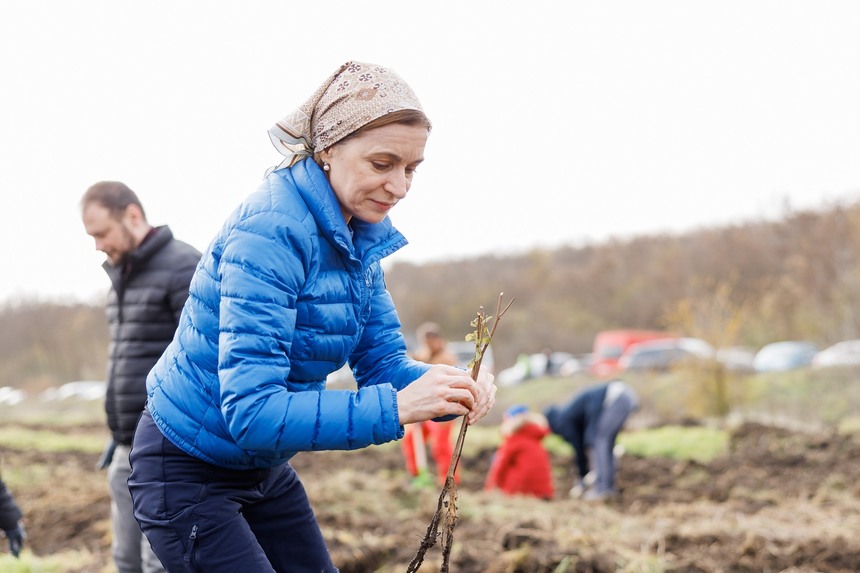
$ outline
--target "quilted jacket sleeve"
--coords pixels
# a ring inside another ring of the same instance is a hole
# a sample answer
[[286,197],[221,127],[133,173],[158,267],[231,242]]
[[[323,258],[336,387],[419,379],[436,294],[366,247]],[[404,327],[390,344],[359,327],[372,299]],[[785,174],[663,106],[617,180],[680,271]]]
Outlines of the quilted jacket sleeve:
[[350,364],[359,387],[384,383],[391,384],[396,390],[400,390],[429,370],[430,365],[408,358],[406,344],[402,334],[402,327],[392,299],[385,286],[383,274],[380,265],[375,265],[372,274],[370,316],[362,336],[350,359]]
[[290,355],[297,318],[296,303],[318,248],[302,221],[287,220],[289,216],[272,211],[264,211],[241,221],[225,239],[220,265],[220,295],[219,370],[221,410],[232,438],[246,451],[294,451],[328,449],[354,449],[399,438],[402,432],[397,416],[395,395],[390,386],[363,389],[358,392],[313,390],[293,392],[287,382],[291,370]]

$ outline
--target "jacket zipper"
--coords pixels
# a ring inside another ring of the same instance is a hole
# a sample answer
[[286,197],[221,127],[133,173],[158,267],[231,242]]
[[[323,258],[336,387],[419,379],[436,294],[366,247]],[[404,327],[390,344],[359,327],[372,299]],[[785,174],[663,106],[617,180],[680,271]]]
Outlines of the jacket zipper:
[[188,547],[184,557],[184,561],[186,564],[190,564],[192,553],[196,543],[198,528],[198,524],[193,524],[189,538]]

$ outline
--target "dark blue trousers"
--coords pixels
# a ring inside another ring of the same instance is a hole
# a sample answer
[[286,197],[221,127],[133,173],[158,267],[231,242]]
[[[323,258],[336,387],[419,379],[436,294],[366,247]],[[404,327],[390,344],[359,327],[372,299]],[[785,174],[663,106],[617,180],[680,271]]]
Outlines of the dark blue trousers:
[[209,464],[183,452],[163,436],[146,410],[138,423],[130,459],[132,470],[128,482],[133,501],[135,516],[154,551],[169,572],[244,573],[327,573],[336,572],[305,491],[294,469],[288,464],[269,469],[247,470],[230,470]]

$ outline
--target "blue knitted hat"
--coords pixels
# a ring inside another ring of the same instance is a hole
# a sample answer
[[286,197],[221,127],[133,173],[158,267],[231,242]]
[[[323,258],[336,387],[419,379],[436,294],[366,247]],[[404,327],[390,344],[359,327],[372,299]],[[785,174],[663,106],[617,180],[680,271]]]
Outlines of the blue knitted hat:
[[522,414],[528,411],[528,407],[522,404],[518,404],[509,407],[504,413],[503,418],[508,419],[517,415]]

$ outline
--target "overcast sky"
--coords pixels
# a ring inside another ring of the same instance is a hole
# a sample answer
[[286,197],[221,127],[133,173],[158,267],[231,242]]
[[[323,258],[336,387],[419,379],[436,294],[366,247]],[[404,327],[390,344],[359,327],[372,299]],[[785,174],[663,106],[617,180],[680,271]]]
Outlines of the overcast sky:
[[608,238],[685,230],[781,216],[785,207],[813,208],[860,199],[860,1],[591,2],[470,0],[425,2],[383,1],[71,1],[5,0],[0,5],[0,175],[3,259],[0,300],[25,296],[93,298],[109,287],[102,260],[81,225],[77,200],[96,180],[121,179],[140,195],[152,224],[169,224],[175,235],[203,250],[231,210],[259,184],[266,169],[279,161],[265,131],[302,102],[341,64],[352,59],[391,66],[413,86],[435,126],[409,197],[390,216],[411,243],[394,259],[419,262],[604,241]]

